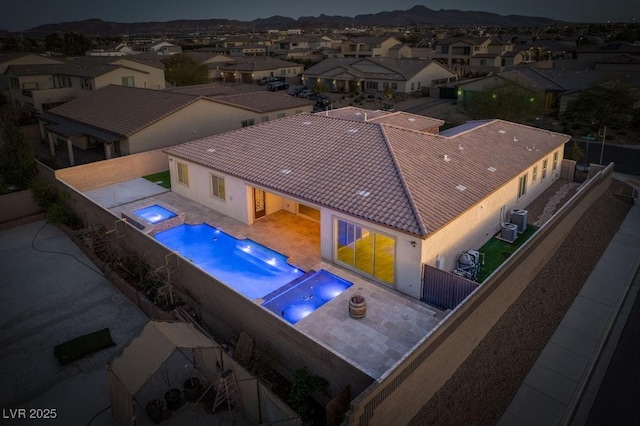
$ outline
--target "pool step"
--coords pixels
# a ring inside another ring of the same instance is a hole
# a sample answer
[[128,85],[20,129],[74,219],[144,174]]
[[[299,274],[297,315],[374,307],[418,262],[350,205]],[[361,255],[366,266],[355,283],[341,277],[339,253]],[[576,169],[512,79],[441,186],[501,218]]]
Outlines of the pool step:
[[262,305],[287,290],[308,278],[314,275],[318,271],[312,270],[307,271],[307,272],[286,284],[263,297]]

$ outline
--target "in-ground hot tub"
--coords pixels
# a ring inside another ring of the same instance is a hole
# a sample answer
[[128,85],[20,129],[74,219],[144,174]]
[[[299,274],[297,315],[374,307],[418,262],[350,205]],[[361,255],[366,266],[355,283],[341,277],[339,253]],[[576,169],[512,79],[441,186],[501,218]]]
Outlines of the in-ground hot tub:
[[122,212],[121,215],[127,222],[146,233],[152,232],[156,233],[166,230],[184,223],[184,213],[174,212],[169,205],[157,203],[142,207],[134,208]]

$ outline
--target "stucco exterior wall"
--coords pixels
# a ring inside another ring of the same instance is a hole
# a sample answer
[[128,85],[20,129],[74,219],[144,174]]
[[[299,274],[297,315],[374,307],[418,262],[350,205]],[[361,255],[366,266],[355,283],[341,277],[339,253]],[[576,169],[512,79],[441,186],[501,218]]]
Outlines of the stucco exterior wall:
[[56,179],[62,180],[72,186],[79,191],[85,191],[141,177],[150,174],[166,171],[169,167],[167,155],[160,150],[156,150],[138,154],[56,170],[55,175]]
[[[434,63],[432,63],[425,68],[406,82],[406,91],[411,93],[411,83],[414,83],[414,91],[419,90],[422,88],[426,88],[433,87],[432,81],[435,80],[446,79],[448,82],[450,78],[453,78],[457,75]],[[420,83],[420,87],[418,87],[418,83]]]
[[[172,191],[183,196],[226,215],[234,218],[246,224],[252,223],[253,219],[253,214],[249,215],[252,198],[249,198],[249,193],[250,187],[244,182],[237,178],[220,173],[212,171],[202,166],[174,157],[169,157]],[[224,201],[217,197],[214,197],[211,192],[211,176],[213,173],[225,179],[225,186],[226,198]],[[188,186],[177,181],[177,163],[188,164],[189,184]]]
[[[421,249],[420,240],[411,236],[352,217],[323,207],[321,211],[321,255],[324,260],[336,263],[336,256],[334,243],[337,238],[337,220],[341,219],[358,225],[378,233],[387,235],[395,239],[395,269],[394,274],[396,283],[394,288],[412,297],[419,298],[420,294],[421,271],[420,254]],[[361,272],[348,266],[338,263],[339,265],[357,273]],[[411,242],[415,242],[415,246]]]
[[[508,222],[511,209],[518,208],[524,208],[535,199],[559,178],[563,152],[563,145],[547,155],[548,167],[546,178],[542,179],[542,160],[536,163],[500,188],[488,197],[470,208],[451,222],[423,240],[422,263],[436,267],[436,259],[440,257],[444,258],[444,270],[451,271],[455,269],[458,256],[463,252],[469,249],[477,249],[499,232],[503,222]],[[519,178],[527,174],[527,187],[526,194],[518,199]],[[553,157],[553,152],[558,152],[558,161],[556,169],[552,171]],[[532,171],[536,165],[538,169],[536,182],[532,182]]]
[[585,186],[535,234],[474,293],[467,302],[457,307],[429,336],[392,371],[353,399],[345,423],[349,425],[371,425],[407,424],[447,381],[482,340],[504,313],[508,309],[551,258],[584,212],[603,194],[610,185],[613,167],[609,167]]
[[164,80],[160,83],[155,75],[129,68],[120,68],[96,77],[94,80],[95,85],[94,90],[104,87],[110,84],[117,85],[122,85],[122,77],[134,76],[134,86],[140,88],[161,89],[165,89]]

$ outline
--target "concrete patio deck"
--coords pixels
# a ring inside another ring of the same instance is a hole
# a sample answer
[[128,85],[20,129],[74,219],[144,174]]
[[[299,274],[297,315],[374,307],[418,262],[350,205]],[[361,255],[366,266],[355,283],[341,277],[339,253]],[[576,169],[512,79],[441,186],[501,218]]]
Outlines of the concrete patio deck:
[[[185,223],[195,224],[204,222],[238,238],[249,238],[287,256],[290,263],[306,271],[325,269],[353,283],[352,287],[305,318],[294,325],[283,320],[283,326],[291,326],[322,344],[373,378],[379,378],[437,326],[445,315],[440,311],[383,285],[366,279],[345,269],[323,261],[320,255],[320,224],[302,216],[280,211],[260,219],[251,225],[247,225],[172,192],[153,193],[144,190],[139,199],[113,207],[105,206],[119,218],[123,210],[132,210],[159,202],[185,213]],[[356,293],[363,295],[367,301],[367,315],[361,319],[351,318],[348,313],[349,298]],[[116,197],[109,195],[109,190],[118,193],[118,197],[129,200],[134,198],[131,184],[123,183],[101,188],[101,199],[109,201]]]

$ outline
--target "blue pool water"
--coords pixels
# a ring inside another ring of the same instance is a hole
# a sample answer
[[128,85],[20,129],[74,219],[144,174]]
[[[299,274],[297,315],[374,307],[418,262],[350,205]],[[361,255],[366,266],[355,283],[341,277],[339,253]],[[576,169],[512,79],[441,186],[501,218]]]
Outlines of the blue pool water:
[[251,299],[262,298],[302,275],[304,272],[289,264],[286,257],[279,253],[248,239],[239,240],[207,224],[192,225],[185,224],[157,233],[154,237],[161,243],[185,257],[217,279]]
[[351,283],[325,270],[320,270],[292,287],[283,289],[279,294],[270,295],[272,297],[264,302],[263,306],[280,316],[293,325],[353,285]]
[[177,216],[177,214],[159,205],[155,204],[141,209],[135,210],[133,213],[138,216],[141,217],[154,224]]

